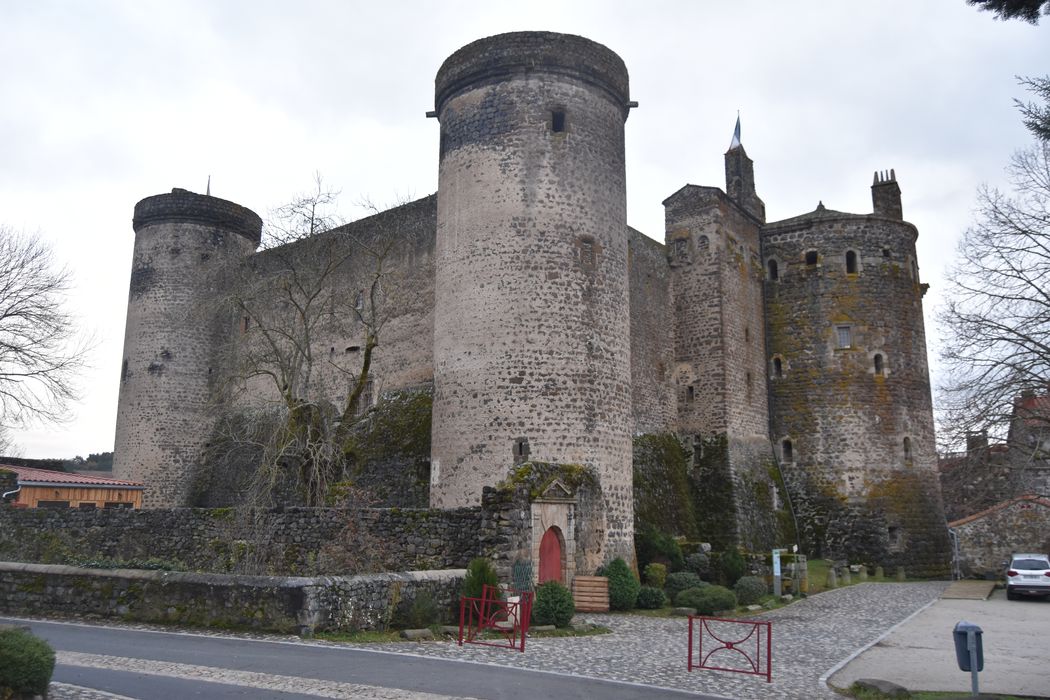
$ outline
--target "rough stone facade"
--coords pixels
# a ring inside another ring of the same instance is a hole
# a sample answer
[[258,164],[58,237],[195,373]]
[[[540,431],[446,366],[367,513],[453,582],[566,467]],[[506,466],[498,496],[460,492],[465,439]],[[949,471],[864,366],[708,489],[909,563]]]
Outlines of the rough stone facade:
[[[580,37],[543,33],[517,33],[483,39],[456,52],[438,71],[434,113],[440,123],[439,193],[335,231],[388,247],[402,292],[371,371],[379,393],[428,387],[433,391],[429,486],[431,505],[448,509],[507,496],[497,488],[524,461],[576,464],[592,471],[597,481],[579,497],[572,547],[578,573],[618,555],[632,560],[636,489],[650,489],[645,474],[674,473],[693,518],[680,534],[758,549],[791,543],[796,522],[807,552],[905,565],[927,575],[947,571],[948,547],[936,471],[914,227],[903,221],[896,177],[877,177],[871,216],[825,211],[767,224],[752,162],[738,142],[725,154],[726,190],[687,185],[667,199],[664,244],[626,226],[624,124],[631,107],[626,66],[611,50]],[[210,394],[239,354],[237,318],[189,324],[186,309],[209,299],[217,284],[208,262],[220,254],[265,277],[285,250],[253,252],[254,237],[241,230],[247,219],[209,214],[205,226],[187,212],[225,210],[236,205],[179,191],[139,203],[158,214],[138,224],[118,425],[115,476],[144,480],[153,490],[148,505],[185,505],[184,482],[201,461],[201,440],[216,419],[203,411]],[[632,471],[632,439],[650,435],[662,446],[638,454],[673,454],[662,441],[674,434],[688,452],[684,464]],[[360,342],[351,327],[323,332],[314,349],[352,372]],[[534,550],[530,509],[507,510],[507,546],[524,557]],[[348,298],[366,286],[367,268],[351,267],[337,276],[333,298]],[[334,373],[324,389],[334,401],[346,396]],[[265,389],[246,387],[244,406],[266,398]],[[298,246],[328,245],[325,233]],[[851,337],[839,348],[840,329]]]
[[248,572],[287,575],[309,575],[340,570],[340,553],[362,546],[369,548],[365,570],[401,571],[405,570],[463,568],[476,556],[496,557],[508,539],[502,525],[514,504],[493,503],[487,510],[479,506],[449,510],[405,509],[368,509],[355,514],[339,509],[301,508],[247,513],[233,509],[167,509],[137,510],[19,509],[0,506],[0,560],[43,563],[100,561],[119,562],[159,560],[183,569],[224,573]]
[[382,630],[399,623],[419,594],[427,594],[445,624],[452,621],[453,603],[457,601],[465,569],[337,577],[232,576],[219,574],[131,570],[101,570],[64,566],[0,562],[0,612],[11,614],[108,618],[126,621],[241,629],[247,628],[308,635],[316,631]]
[[963,576],[997,578],[1003,576],[1003,564],[1014,552],[1050,552],[1050,499],[1037,496],[1022,496],[996,505],[983,511],[949,524],[957,539],[959,567]]

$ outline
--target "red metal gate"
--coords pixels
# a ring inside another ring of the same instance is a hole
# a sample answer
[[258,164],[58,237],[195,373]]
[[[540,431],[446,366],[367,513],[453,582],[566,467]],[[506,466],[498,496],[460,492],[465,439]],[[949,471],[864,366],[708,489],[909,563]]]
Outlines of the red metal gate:
[[764,621],[737,620],[689,615],[688,656],[688,669],[717,670],[762,676],[771,683],[771,623]]
[[510,591],[503,597],[499,589],[484,585],[481,599],[461,597],[460,622],[458,644],[478,644],[518,650],[524,653],[534,593]]

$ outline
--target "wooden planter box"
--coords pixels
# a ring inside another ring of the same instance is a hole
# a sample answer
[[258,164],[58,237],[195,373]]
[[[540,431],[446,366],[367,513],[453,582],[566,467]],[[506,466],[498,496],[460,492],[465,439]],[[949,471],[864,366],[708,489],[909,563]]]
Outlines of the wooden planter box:
[[573,579],[572,588],[572,593],[575,603],[576,612],[609,612],[608,578],[593,576],[577,576]]

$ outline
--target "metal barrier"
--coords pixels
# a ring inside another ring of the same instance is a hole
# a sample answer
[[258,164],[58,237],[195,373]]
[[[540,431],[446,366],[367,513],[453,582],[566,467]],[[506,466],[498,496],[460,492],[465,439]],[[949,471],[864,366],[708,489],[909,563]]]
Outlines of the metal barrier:
[[530,592],[508,591],[505,599],[498,588],[484,585],[481,598],[461,598],[458,645],[466,643],[514,649],[524,652],[534,594]]
[[[771,658],[771,622],[739,620],[699,616],[689,616],[689,643],[688,669],[715,670],[762,676],[770,683],[772,679]],[[731,640],[726,638],[733,631],[738,631],[737,638]]]

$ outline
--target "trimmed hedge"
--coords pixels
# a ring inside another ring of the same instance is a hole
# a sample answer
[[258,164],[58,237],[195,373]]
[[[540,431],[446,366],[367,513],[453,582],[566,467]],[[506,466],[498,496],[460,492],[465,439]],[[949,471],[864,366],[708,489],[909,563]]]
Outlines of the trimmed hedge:
[[20,629],[0,629],[0,696],[5,698],[14,695],[46,695],[55,664],[55,653],[46,642]]
[[742,576],[736,583],[733,588],[740,605],[749,605],[757,603],[769,592],[764,579],[756,576]]
[[690,588],[679,593],[675,600],[675,606],[694,608],[701,615],[710,615],[723,610],[732,610],[736,608],[737,602],[735,594],[730,590],[724,587],[716,585],[708,585],[701,588]]
[[543,625],[552,624],[558,627],[567,627],[576,611],[570,590],[558,581],[547,581],[536,588],[531,618],[535,624]]
[[607,577],[609,581],[609,591],[610,609],[615,610],[629,610],[634,608],[641,585],[633,572],[624,560],[618,557],[604,567],[600,575]]
[[636,601],[637,608],[642,609],[659,609],[665,606],[667,602],[667,598],[663,591],[657,588],[649,586],[642,586],[639,591]]
[[707,585],[699,576],[692,572],[686,571],[669,574],[665,582],[664,591],[671,600],[675,600],[681,591],[691,588],[698,588]]
[[643,574],[646,585],[659,589],[663,589],[667,576],[667,567],[663,564],[654,562],[645,566]]

